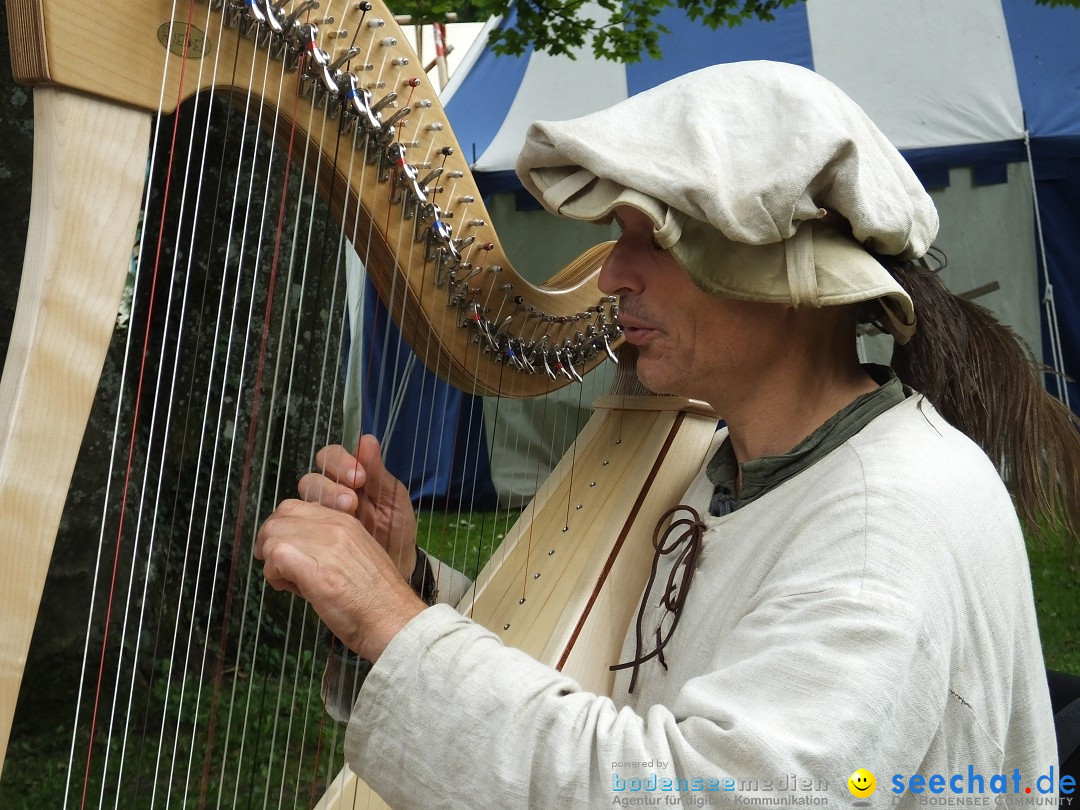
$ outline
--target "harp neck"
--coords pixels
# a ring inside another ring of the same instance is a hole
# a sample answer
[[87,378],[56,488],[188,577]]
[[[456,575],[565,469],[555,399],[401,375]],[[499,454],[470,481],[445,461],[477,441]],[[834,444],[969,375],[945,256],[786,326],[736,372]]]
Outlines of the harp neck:
[[[341,4],[332,22],[278,9],[268,1],[183,4],[184,19],[171,19],[171,3],[157,0],[132,5],[114,0],[92,4],[60,0],[13,0],[9,3],[16,77],[25,83],[57,85],[152,112],[170,112],[182,100],[204,90],[230,93],[257,115],[281,143],[288,144],[301,170],[314,177],[366,266],[368,273],[411,346],[435,372],[466,391],[529,397],[569,384],[607,357],[620,336],[612,299],[599,293],[594,280],[608,248],[604,245],[588,251],[542,286],[533,286],[513,270],[433,88],[386,7],[381,2]],[[147,76],[165,76],[161,82],[145,82]],[[49,36],[19,36],[26,31]]]

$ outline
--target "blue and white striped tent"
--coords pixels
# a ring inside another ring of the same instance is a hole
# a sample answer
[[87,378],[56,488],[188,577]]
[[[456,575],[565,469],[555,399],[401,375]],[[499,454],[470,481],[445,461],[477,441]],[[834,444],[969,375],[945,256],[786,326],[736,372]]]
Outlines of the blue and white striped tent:
[[[660,39],[664,58],[626,65],[597,60],[585,51],[572,60],[533,52],[519,58],[495,57],[481,35],[444,92],[444,102],[462,148],[470,155],[481,190],[490,195],[521,190],[512,169],[527,126],[534,120],[569,118],[596,110],[686,72],[720,62],[759,59],[787,61],[813,69],[835,82],[859,103],[906,156],[937,200],[943,221],[940,240],[950,259],[946,280],[958,292],[996,282],[1001,289],[978,298],[1027,339],[1051,367],[1080,377],[1080,118],[1080,9],[1037,5],[1034,0],[809,0],[777,11],[773,22],[750,21],[731,29],[710,30],[671,7],[657,20],[671,31]],[[1080,391],[1073,383],[1060,393],[1080,407]],[[490,25],[514,25],[512,16]],[[494,217],[502,237],[505,224]]]
[[[749,21],[738,27],[713,31],[687,19],[679,8],[665,8],[657,20],[671,31],[660,39],[665,58],[626,65],[597,60],[583,53],[575,60],[530,53],[521,58],[496,57],[480,39],[447,88],[443,99],[463,149],[474,154],[474,169],[485,191],[517,189],[512,167],[528,124],[534,120],[571,118],[601,108],[681,74],[716,63],[750,59],[785,60],[818,71],[851,95],[904,153],[929,189],[948,187],[951,168],[970,167],[974,185],[1005,183],[1009,164],[1029,163],[1034,168],[1041,233],[1034,231],[1032,269],[1045,243],[1051,290],[1057,305],[1063,357],[1055,359],[1051,336],[1043,334],[1047,363],[1080,374],[1080,326],[1073,314],[1080,311],[1080,9],[1038,5],[1032,0],[810,0],[778,11],[773,22]],[[1036,229],[1035,208],[1022,207],[1031,190],[1017,189],[1025,228]],[[1015,267],[990,268],[1005,290]],[[958,212],[977,218],[979,211]]]

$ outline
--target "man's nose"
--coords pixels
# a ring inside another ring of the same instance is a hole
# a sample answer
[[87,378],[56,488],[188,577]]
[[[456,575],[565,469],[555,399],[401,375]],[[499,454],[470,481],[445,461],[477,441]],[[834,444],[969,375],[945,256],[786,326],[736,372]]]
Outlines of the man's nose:
[[624,234],[615,244],[602,265],[597,281],[599,289],[604,293],[610,295],[619,295],[636,292],[632,269],[632,251]]

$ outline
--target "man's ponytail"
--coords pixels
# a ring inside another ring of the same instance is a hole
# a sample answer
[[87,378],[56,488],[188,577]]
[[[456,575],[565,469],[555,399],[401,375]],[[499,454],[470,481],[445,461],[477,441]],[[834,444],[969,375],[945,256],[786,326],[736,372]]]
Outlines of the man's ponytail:
[[878,257],[911,296],[918,321],[916,333],[906,345],[895,345],[892,366],[902,381],[927,397],[944,418],[978,444],[994,462],[1016,502],[1017,510],[1030,536],[1052,536],[1061,532],[1074,545],[1080,522],[1080,419],[1044,389],[1043,376],[1048,370],[1036,360],[1022,339],[984,308],[951,293],[940,280],[937,270],[923,261],[899,261],[894,257]]

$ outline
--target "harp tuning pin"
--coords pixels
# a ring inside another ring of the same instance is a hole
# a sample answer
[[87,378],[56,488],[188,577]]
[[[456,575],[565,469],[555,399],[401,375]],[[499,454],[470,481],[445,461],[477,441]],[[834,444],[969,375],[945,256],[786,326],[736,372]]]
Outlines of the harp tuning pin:
[[[415,105],[418,109],[419,108],[427,109],[432,107],[432,101],[429,99],[423,99],[416,102]],[[416,82],[416,84],[409,84],[414,87],[419,85],[419,79],[410,79],[409,82]]]
[[444,127],[441,122],[432,122],[427,125],[426,128],[428,131],[437,132],[442,131]]
[[388,105],[396,101],[398,94],[392,91],[371,106],[371,110],[374,114],[379,112]]
[[326,68],[332,73],[359,53],[360,49],[355,47],[351,47],[342,51]]
[[401,109],[396,111],[390,118],[383,122],[383,126],[389,127],[393,126],[407,116],[409,112],[414,111],[409,107],[402,107]]
[[[490,251],[494,249],[494,244],[490,242],[487,242],[480,246],[480,249],[484,251]],[[483,225],[483,220],[476,221]]]
[[389,128],[394,126],[411,112],[411,107],[406,106],[397,110],[384,124],[385,127]]
[[475,202],[475,197],[471,195],[464,195],[459,198],[459,202],[465,204],[470,204]]
[[[496,273],[500,273],[503,269],[501,265],[493,265],[488,268],[489,272]],[[512,287],[512,284],[508,286]]]
[[453,179],[459,179],[464,177],[464,172],[459,170],[455,170],[448,173],[446,177]]
[[338,29],[329,32],[327,36],[331,39],[343,39],[348,37],[348,31],[345,29]]
[[618,366],[619,361],[617,356],[612,349],[607,331],[605,330],[602,334],[603,347],[608,358]]
[[355,4],[354,9],[355,11],[359,11],[366,12],[371,11],[373,7],[371,2],[367,0],[362,1]]
[[[301,15],[319,8],[319,4],[312,0],[308,2],[299,4],[284,20],[281,25],[282,29],[290,32],[296,24]],[[326,17],[326,25],[334,25],[334,17]]]
[[397,57],[392,60],[392,64],[395,66],[407,66],[409,63],[409,59],[406,57]]
[[[409,87],[414,88],[420,86],[421,82],[419,78],[412,77],[406,80],[405,84]],[[419,107],[430,106],[430,101],[426,104],[421,102],[416,105]]]
[[[385,22],[383,19],[375,18],[368,21],[367,24],[368,27],[374,29],[381,28],[385,26]],[[369,8],[370,10],[370,3]]]
[[397,41],[395,37],[384,37],[380,42],[381,45],[385,47],[392,47],[397,45]]
[[[432,170],[419,181],[419,185],[426,188],[427,187],[442,174],[443,169],[439,167]],[[426,165],[422,166],[418,164],[418,168],[430,169],[431,165],[429,161]]]
[[[439,151],[439,153],[446,157],[451,156],[454,152],[453,147],[447,146],[443,146]],[[460,177],[464,174],[460,172],[454,172],[456,173],[451,173],[450,177]]]
[[328,17],[319,18],[312,21],[315,25],[331,25],[335,23],[335,18],[332,16],[326,16]]
[[[481,227],[485,225],[485,220],[481,219],[473,219],[468,221],[468,226],[475,227]],[[485,246],[481,249],[492,249]]]

